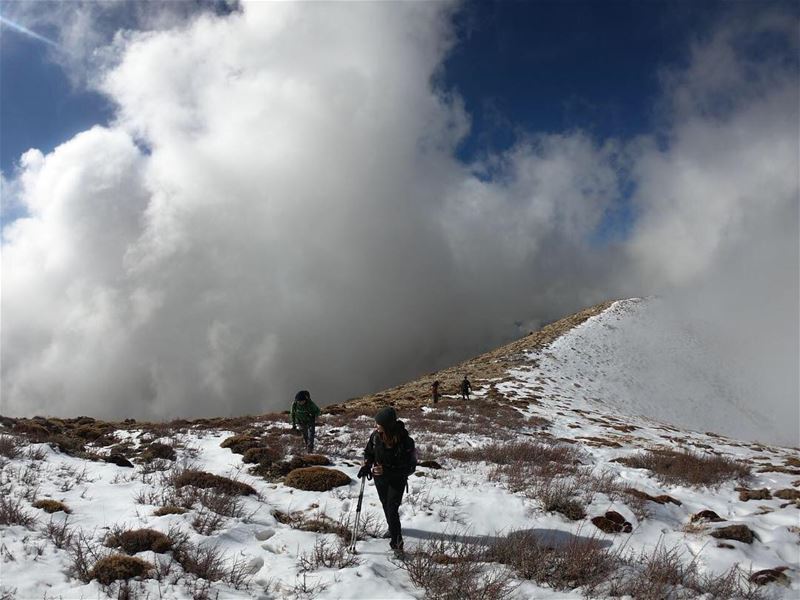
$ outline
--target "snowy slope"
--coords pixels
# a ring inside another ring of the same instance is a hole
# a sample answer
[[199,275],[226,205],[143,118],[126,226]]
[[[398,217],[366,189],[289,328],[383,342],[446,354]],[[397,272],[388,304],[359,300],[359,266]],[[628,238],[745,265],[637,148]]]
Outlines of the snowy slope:
[[708,343],[658,299],[619,301],[603,313],[575,328],[554,342],[539,362],[540,372],[553,377],[564,387],[578,381],[582,388],[575,396],[581,399],[591,399],[623,415],[642,415],[679,426],[704,431],[709,430],[744,439],[773,440],[776,428],[769,415],[757,413],[747,406],[757,406],[761,393],[748,382],[747,372],[715,356]]
[[[629,355],[603,332],[620,332],[620,339],[635,339],[635,328],[624,321],[638,305],[622,301],[542,348],[531,348],[524,361],[496,378],[477,382],[472,401],[448,399],[435,407],[404,408],[401,413],[424,459],[437,461],[443,468],[420,467],[400,510],[409,554],[442,536],[456,535],[484,546],[515,531],[526,531],[549,545],[591,538],[610,551],[648,553],[660,547],[673,549],[702,573],[713,577],[737,568],[745,579],[763,569],[782,569],[784,581],[757,588],[766,597],[800,599],[800,503],[775,496],[800,488],[800,453],[795,449],[743,442],[713,434],[685,431],[659,421],[681,415],[645,401],[648,381],[617,377],[603,360],[628,360],[633,365],[640,352]],[[47,529],[65,523],[100,556],[111,552],[101,544],[112,527],[147,528],[185,536],[195,547],[217,547],[229,569],[233,564],[248,576],[207,581],[183,570],[167,553],[140,552],[137,556],[161,567],[123,590],[133,598],[423,598],[426,592],[412,582],[408,569],[388,553],[375,486],[368,484],[363,511],[369,527],[352,565],[338,566],[309,565],[310,555],[322,543],[334,547],[336,534],[302,530],[303,522],[347,523],[354,513],[360,451],[372,426],[370,417],[345,413],[322,416],[317,451],[331,458],[332,466],[352,477],[351,484],[323,492],[303,491],[252,474],[240,455],[219,445],[230,436],[244,432],[291,454],[301,451],[281,415],[262,417],[242,427],[227,427],[208,421],[159,426],[121,425],[112,433],[115,443],[134,449],[160,441],[175,447],[178,457],[158,464],[134,459],[134,469],[72,456],[19,436],[20,423],[7,420],[0,437],[14,436],[23,454],[1,459],[0,498],[15,502],[36,521],[28,525],[0,525],[0,598],[41,599],[119,597],[120,585],[105,586],[75,577],[73,550],[57,547]],[[579,481],[581,486],[598,484],[597,491],[573,490],[586,513],[575,521],[556,511],[548,511],[540,488],[520,486],[512,471],[481,457],[487,446],[504,447],[521,441],[565,449],[578,465],[569,475],[551,475],[553,481]],[[219,529],[205,536],[197,530],[197,519],[208,511],[195,504],[186,513],[155,516],[169,475],[189,467],[247,482],[259,495],[243,496],[237,515],[220,517]],[[644,448],[683,449],[739,460],[751,467],[753,475],[746,483],[730,479],[713,486],[666,483],[648,470],[618,462],[636,455]],[[511,569],[515,598],[579,598],[591,592],[585,588],[567,589],[527,578]],[[628,533],[602,533],[590,520],[611,510],[618,512],[632,525]],[[752,543],[715,539],[709,535],[720,526],[746,525],[756,536]],[[73,512],[48,514],[31,504],[42,497],[60,500]],[[654,497],[669,495],[669,502],[637,501],[622,490],[627,486]],[[691,516],[702,510],[714,510],[723,522],[691,524]],[[769,492],[761,500],[743,499],[737,487]],[[111,446],[99,443],[92,451],[108,455]],[[703,431],[707,427],[693,420],[690,428]],[[687,386],[684,402],[695,401]],[[686,590],[676,597],[697,597]],[[750,418],[740,410],[737,418]]]

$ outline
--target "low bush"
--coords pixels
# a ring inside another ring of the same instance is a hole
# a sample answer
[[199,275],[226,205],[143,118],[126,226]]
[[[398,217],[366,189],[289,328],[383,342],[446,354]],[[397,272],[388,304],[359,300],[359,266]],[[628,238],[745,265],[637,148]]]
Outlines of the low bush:
[[17,458],[21,453],[21,441],[16,437],[8,435],[0,435],[0,456],[10,459]]
[[49,431],[42,425],[34,421],[25,419],[17,421],[12,427],[12,431],[25,435],[34,440],[41,440],[49,436]]
[[289,487],[310,491],[326,491],[341,486],[348,485],[351,481],[350,477],[338,470],[323,467],[313,466],[293,470],[286,477],[284,483]]
[[427,540],[401,558],[397,565],[407,571],[412,582],[425,591],[425,597],[434,600],[503,600],[509,597],[517,586],[512,575],[507,569],[497,565],[485,564],[488,558],[483,550],[475,545],[466,543],[456,538]]
[[138,558],[120,554],[116,554],[99,559],[89,574],[89,579],[95,579],[100,583],[106,585],[118,580],[125,580],[145,575],[154,566],[149,563]]
[[185,486],[192,486],[196,488],[205,489],[212,488],[221,492],[233,495],[252,495],[256,494],[256,490],[250,485],[221,476],[198,470],[188,469],[176,475],[173,480],[173,485],[177,488],[181,488]]
[[41,509],[48,513],[53,513],[61,511],[70,515],[71,511],[63,502],[51,499],[42,499],[34,502],[32,506],[35,508]]
[[758,600],[765,597],[757,588],[757,584],[750,582],[744,573],[735,566],[721,574],[708,573],[700,574],[694,561],[685,562],[677,548],[669,549],[660,544],[651,553],[643,553],[637,557],[630,557],[625,560],[625,568],[621,568],[605,582],[586,591],[587,596],[599,598],[615,597],[634,598],[638,600],[662,600],[666,598],[707,598],[711,600]]
[[144,462],[149,462],[157,459],[174,461],[177,457],[177,455],[174,447],[170,445],[158,442],[153,442],[147,446],[140,456],[140,460]]
[[301,554],[298,559],[298,567],[301,573],[308,572],[322,567],[326,568],[341,569],[356,566],[360,563],[359,559],[352,553],[350,552],[347,543],[339,537],[335,542],[331,542],[323,538],[317,538],[314,545],[313,549],[309,552]]
[[247,464],[271,464],[281,460],[283,456],[282,452],[272,447],[254,447],[245,451],[243,455],[243,462]]
[[187,509],[180,507],[172,505],[166,505],[168,506],[163,506],[154,511],[154,516],[164,516],[174,514],[183,514],[187,512]]
[[750,475],[750,468],[746,465],[730,458],[711,454],[700,454],[689,451],[680,451],[660,449],[646,451],[634,456],[620,459],[619,462],[630,467],[647,469],[651,471],[663,482],[669,484],[698,485],[718,485],[726,481],[735,479],[740,480],[747,479]]
[[173,545],[172,540],[165,534],[156,530],[150,529],[136,529],[132,530],[120,529],[114,529],[107,537],[104,543],[105,547],[118,548],[131,555],[146,551],[151,551],[155,553],[164,553],[172,549]]
[[0,495],[0,525],[10,526],[17,525],[28,527],[32,525],[37,519],[25,510],[22,500],[18,498],[13,498],[4,493]]
[[570,590],[583,586],[593,586],[601,583],[621,565],[621,559],[615,554],[606,549],[600,541],[592,537],[572,536],[562,543],[554,544],[543,543],[531,530],[511,533],[495,542],[490,549],[492,559],[509,566],[522,578],[548,585],[557,590]]
[[72,542],[74,533],[74,529],[68,525],[68,518],[61,520],[54,520],[51,518],[45,529],[45,537],[51,541],[57,548],[61,549],[69,547]]
[[257,438],[247,435],[235,435],[225,439],[221,442],[220,447],[229,449],[236,454],[243,454],[248,450],[257,447],[262,443]]

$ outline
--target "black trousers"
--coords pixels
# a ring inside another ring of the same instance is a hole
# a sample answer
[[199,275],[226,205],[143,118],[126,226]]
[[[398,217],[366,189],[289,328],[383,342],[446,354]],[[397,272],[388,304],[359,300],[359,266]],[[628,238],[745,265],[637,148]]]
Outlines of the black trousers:
[[376,488],[382,505],[389,529],[391,541],[393,545],[402,539],[401,525],[398,511],[401,504],[406,485],[406,478],[400,478],[379,476],[374,479]]
[[311,421],[313,422],[307,423],[298,423],[306,448],[309,453],[312,453],[314,449],[315,427],[315,422]]

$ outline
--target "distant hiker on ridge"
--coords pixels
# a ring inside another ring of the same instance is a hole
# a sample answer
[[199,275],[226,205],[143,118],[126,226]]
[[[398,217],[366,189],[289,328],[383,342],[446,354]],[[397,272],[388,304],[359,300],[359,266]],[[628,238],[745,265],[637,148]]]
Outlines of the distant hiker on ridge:
[[417,463],[416,451],[414,441],[409,435],[403,422],[397,419],[397,413],[393,407],[383,407],[375,416],[376,426],[368,441],[364,451],[365,461],[357,477],[374,477],[375,485],[382,505],[389,529],[390,537],[390,547],[397,555],[402,555],[403,551],[402,529],[398,512],[407,483],[408,477],[415,471]]
[[439,402],[441,396],[439,389],[440,384],[439,380],[435,380],[432,384],[432,396],[434,405]]
[[470,400],[470,394],[472,390],[472,386],[466,375],[465,375],[460,385],[460,389],[461,395],[463,400]]
[[315,427],[315,420],[320,414],[320,409],[311,399],[309,391],[301,390],[295,395],[295,399],[292,405],[290,413],[292,424],[292,430],[298,430],[298,424],[308,453],[312,453],[314,449]]

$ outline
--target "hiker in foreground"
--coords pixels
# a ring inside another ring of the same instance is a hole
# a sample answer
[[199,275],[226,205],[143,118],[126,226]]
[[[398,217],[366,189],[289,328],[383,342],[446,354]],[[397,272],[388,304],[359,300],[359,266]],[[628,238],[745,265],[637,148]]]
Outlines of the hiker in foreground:
[[306,448],[307,452],[312,453],[314,449],[315,427],[315,419],[320,415],[320,410],[316,404],[311,400],[310,393],[305,390],[301,390],[295,395],[295,399],[292,405],[290,413],[292,424],[292,429],[297,430],[299,425]]
[[463,400],[470,400],[470,395],[472,388],[471,384],[466,375],[465,375],[460,385],[461,396]]
[[407,479],[416,469],[417,461],[414,441],[409,435],[403,422],[397,418],[396,410],[391,407],[384,407],[375,416],[376,426],[368,441],[364,451],[365,461],[357,477],[374,477],[376,487],[385,515],[389,529],[390,539],[390,547],[397,554],[403,554],[403,542],[399,511],[404,491],[407,487]]

